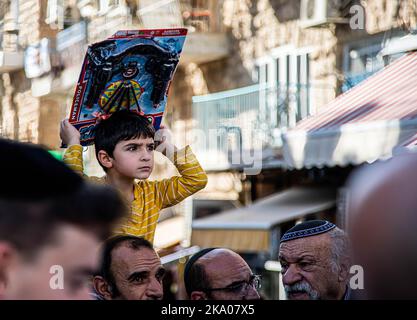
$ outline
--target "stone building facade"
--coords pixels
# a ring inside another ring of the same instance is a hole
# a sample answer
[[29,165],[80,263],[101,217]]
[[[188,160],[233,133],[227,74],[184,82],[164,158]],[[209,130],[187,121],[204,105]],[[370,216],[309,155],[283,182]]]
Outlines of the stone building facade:
[[[417,9],[414,1],[332,1],[340,6],[339,15],[344,21],[340,23],[319,23],[307,26],[302,15],[303,1],[275,0],[224,0],[222,4],[221,16],[229,44],[229,54],[217,60],[204,63],[190,63],[181,67],[176,74],[171,90],[170,105],[172,113],[170,122],[179,141],[192,142],[192,137],[186,137],[191,128],[202,127],[193,112],[200,106],[193,106],[191,97],[220,92],[225,98],[218,99],[218,95],[211,100],[210,95],[205,102],[206,107],[215,109],[218,104],[228,105],[229,93],[236,99],[233,89],[249,87],[264,81],[271,85],[276,85],[277,76],[272,76],[278,63],[275,59],[280,58],[281,78],[288,77],[288,82],[296,83],[304,78],[298,86],[308,88],[308,110],[300,111],[295,104],[287,104],[289,117],[283,125],[287,128],[293,126],[300,120],[309,114],[313,114],[336,96],[383,67],[383,60],[378,54],[390,41],[415,31],[417,24]],[[253,121],[266,124],[269,131],[276,131],[269,135],[274,138],[281,133],[280,122],[273,119],[278,117],[275,113],[271,115],[257,116]],[[272,71],[262,79],[259,73],[266,63]],[[306,60],[304,70],[295,62],[298,56]],[[296,89],[292,89],[293,99],[298,99],[304,93]],[[281,70],[290,65],[283,60],[288,57],[293,61],[287,72]],[[207,152],[207,158],[214,158],[211,150]],[[278,95],[281,89],[278,87],[272,94]],[[240,102],[245,102],[246,98],[242,96]],[[279,146],[276,142],[272,147]],[[214,111],[208,111],[212,116]],[[225,120],[219,117],[219,122]]]
[[[46,1],[27,0],[29,1],[19,1],[14,4],[18,10],[18,23],[10,10],[13,6],[12,2],[3,3],[2,12],[0,16],[2,20],[2,42],[0,50],[4,54],[1,68],[9,72],[2,71],[0,79],[2,90],[0,101],[0,130],[3,135],[10,138],[44,144],[50,148],[55,148],[58,144],[58,133],[56,123],[52,122],[60,117],[59,107],[53,99],[32,96],[31,83],[25,76],[23,68],[23,54],[25,47],[38,42],[43,38],[54,38],[58,32],[45,23],[44,13],[46,9]],[[7,52],[14,53],[19,52],[19,66],[13,66],[13,70],[7,70],[7,61],[6,56]]]
[[[87,44],[101,40],[120,29],[129,29],[180,26],[188,27],[190,32],[180,63],[171,86],[165,120],[172,130],[180,147],[193,141],[187,133],[200,125],[194,114],[192,97],[219,92],[227,96],[229,90],[251,86],[263,81],[274,85],[279,81],[296,82],[303,78],[312,89],[309,93],[309,109],[300,115],[289,117],[285,126],[291,126],[308,114],[314,113],[341,92],[350,72],[350,64],[368,69],[367,60],[372,67],[375,52],[362,51],[368,45],[378,50],[390,39],[415,30],[417,13],[415,0],[320,1],[339,4],[338,15],[346,20],[352,18],[351,7],[360,6],[364,14],[363,28],[353,29],[349,23],[320,23],[306,27],[302,11],[308,0],[186,0],[164,1],[171,11],[157,6],[159,1],[135,0],[6,0],[0,7],[0,133],[5,137],[42,144],[51,149],[59,149],[59,121],[68,114],[77,78]],[[44,38],[50,39],[50,67],[39,75],[29,79],[24,72],[24,54],[28,47],[37,44]],[[89,173],[102,174],[101,169],[94,165],[94,153],[91,149],[86,155]],[[251,120],[268,124],[273,129],[282,126],[268,113],[263,117]],[[176,171],[162,160],[156,163],[160,172]],[[147,10],[152,5],[157,7],[154,12]],[[68,37],[64,45],[60,42]],[[180,13],[176,17],[172,12]],[[80,33],[86,33],[80,39]]]
[[[300,9],[303,1],[277,0],[225,0],[217,2],[216,11],[210,14],[219,17],[222,25],[221,31],[228,40],[227,54],[215,59],[203,60],[199,62],[189,61],[181,64],[176,74],[170,93],[170,106],[168,118],[180,128],[191,126],[185,123],[192,119],[191,104],[191,97],[204,94],[243,87],[255,83],[253,72],[257,59],[267,56],[274,49],[286,46],[297,48],[309,48],[309,76],[312,82],[323,85],[331,89],[314,97],[315,105],[319,108],[339,93],[344,74],[343,65],[343,46],[347,43],[367,39],[375,35],[390,36],[389,32],[396,32],[403,29],[407,31],[416,26],[416,13],[415,2],[410,0],[398,1],[385,0],[351,1],[338,1],[344,5],[345,14],[348,7],[358,3],[365,9],[365,30],[352,30],[348,24],[326,24],[319,27],[304,28],[300,19]],[[2,30],[2,52],[15,51],[24,52],[28,45],[35,44],[43,38],[54,38],[61,29],[84,19],[88,22],[88,42],[94,42],[104,38],[120,27],[138,28],[146,26],[137,14],[141,1],[108,1],[107,10],[100,10],[100,5],[106,1],[79,1],[75,0],[57,1],[39,0],[8,0],[2,4],[0,17]],[[59,143],[57,136],[57,121],[66,111],[73,87],[70,87],[64,95],[56,95],[52,89],[47,94],[33,94],[33,80],[26,79],[22,66],[11,70],[1,67],[1,88],[2,92],[0,117],[2,134],[8,137],[44,144],[51,148],[57,148]],[[51,3],[63,4],[64,21],[47,23]],[[12,15],[13,7],[17,8],[17,23]],[[87,7],[98,9],[93,13],[88,13]],[[163,18],[154,24],[164,26]],[[14,23],[18,26],[18,31],[9,26]],[[201,33],[197,35],[202,39],[205,34]],[[214,1],[195,1],[210,3]]]
[[[352,18],[351,7],[360,6],[364,14],[363,28],[353,29],[349,23],[322,23],[306,27],[302,15],[303,7],[309,0],[174,0],[154,11],[146,9],[160,2],[141,0],[9,0],[2,2],[0,9],[0,94],[0,133],[5,137],[42,144],[51,149],[59,150],[60,145],[59,132],[59,121],[68,114],[85,50],[87,45],[105,38],[120,29],[128,29],[185,26],[191,30],[169,93],[169,102],[164,121],[171,127],[178,145],[182,146],[193,142],[188,133],[200,125],[193,111],[192,97],[221,92],[227,96],[229,90],[250,86],[263,81],[274,85],[279,81],[295,82],[300,79],[301,64],[306,67],[303,76],[312,88],[309,93],[309,110],[300,116],[289,119],[285,125],[291,126],[302,117],[315,112],[341,92],[349,73],[349,64],[364,64],[373,57],[366,51],[361,59],[361,50],[368,45],[379,50],[389,39],[415,30],[417,13],[415,1],[409,0],[326,1],[339,4],[339,16],[346,19]],[[51,67],[38,76],[28,79],[24,70],[24,54],[29,46],[38,44],[44,37],[51,40],[50,55]],[[85,153],[88,173],[101,175],[102,171],[95,163],[93,149]],[[267,114],[263,117],[250,120],[260,122],[279,132],[280,123],[272,120],[276,115]],[[161,158],[157,163],[155,176],[176,171]],[[305,59],[289,64],[295,53],[298,57],[301,51]],[[359,58],[353,63],[351,57],[359,52]],[[276,70],[265,75],[270,67]],[[282,71],[276,71],[278,64]],[[172,12],[180,12],[177,17]]]

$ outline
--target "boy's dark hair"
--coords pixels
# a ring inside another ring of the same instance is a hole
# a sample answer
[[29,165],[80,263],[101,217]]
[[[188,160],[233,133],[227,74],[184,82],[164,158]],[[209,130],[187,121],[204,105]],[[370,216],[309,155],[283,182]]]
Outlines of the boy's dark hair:
[[[122,110],[114,113],[107,119],[99,122],[95,129],[95,136],[94,140],[96,156],[98,161],[98,152],[101,150],[105,151],[112,158],[116,144],[121,141],[124,141],[136,138],[154,138],[155,134],[155,130],[151,122],[146,117],[142,116],[135,112],[127,110]],[[100,160],[99,163],[101,165]]]
[[116,286],[114,277],[111,271],[112,255],[113,250],[119,247],[125,243],[128,248],[139,251],[142,248],[147,248],[153,250],[155,250],[150,242],[143,238],[129,235],[123,235],[121,236],[116,236],[109,239],[104,243],[102,251],[102,259],[100,271],[100,275],[108,282],[112,289],[112,293],[113,297],[117,297],[119,295],[119,291]]
[[65,165],[51,156],[47,151],[35,146],[0,139],[0,167],[7,169],[2,172],[0,188],[0,240],[10,243],[24,257],[28,259],[35,258],[40,249],[54,241],[61,225],[69,224],[88,231],[103,240],[110,235],[113,228],[113,224],[127,214],[126,206],[116,191],[107,186],[94,185],[84,182],[82,178]]

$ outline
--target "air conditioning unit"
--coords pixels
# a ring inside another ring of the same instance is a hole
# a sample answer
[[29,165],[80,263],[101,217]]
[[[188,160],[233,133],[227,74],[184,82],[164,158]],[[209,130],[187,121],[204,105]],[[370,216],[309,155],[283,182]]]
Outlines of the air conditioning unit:
[[301,0],[300,11],[300,22],[301,26],[305,28],[322,26],[329,23],[348,23],[349,20],[346,18],[341,16],[341,12],[342,6],[346,6],[346,1],[340,0]]

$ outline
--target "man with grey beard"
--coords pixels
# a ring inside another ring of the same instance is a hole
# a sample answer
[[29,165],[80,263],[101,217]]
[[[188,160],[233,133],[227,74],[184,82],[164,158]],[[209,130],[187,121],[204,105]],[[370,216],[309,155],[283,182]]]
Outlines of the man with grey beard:
[[287,298],[291,300],[340,300],[349,298],[350,292],[348,285],[350,264],[349,243],[345,232],[338,228],[333,224],[327,221],[321,220],[313,220],[298,224],[286,232],[281,239],[279,258],[282,268],[283,282]]

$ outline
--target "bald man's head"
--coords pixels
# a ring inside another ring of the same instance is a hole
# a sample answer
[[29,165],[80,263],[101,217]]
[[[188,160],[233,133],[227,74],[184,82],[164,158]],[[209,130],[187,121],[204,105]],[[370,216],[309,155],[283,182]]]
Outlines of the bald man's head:
[[368,298],[374,299],[379,298],[385,299],[398,298],[417,298],[417,277],[415,273],[417,265],[417,155],[402,155],[385,162],[374,164],[355,172],[349,184],[349,230],[351,237],[354,254],[355,263],[364,267],[365,277],[365,290]]
[[210,251],[200,258],[199,261],[205,263],[211,263],[215,262],[219,259],[231,257],[233,257],[237,259],[241,259],[243,260],[240,255],[233,251],[229,249],[225,248],[217,248]]
[[197,259],[191,260],[185,280],[187,289],[191,300],[200,300],[204,299],[221,300],[240,300],[259,299],[259,295],[256,289],[260,286],[258,277],[254,275],[248,265],[242,257],[231,250],[222,248],[217,248],[203,251],[202,255],[197,253]]

